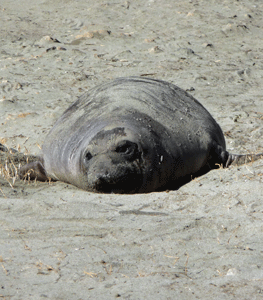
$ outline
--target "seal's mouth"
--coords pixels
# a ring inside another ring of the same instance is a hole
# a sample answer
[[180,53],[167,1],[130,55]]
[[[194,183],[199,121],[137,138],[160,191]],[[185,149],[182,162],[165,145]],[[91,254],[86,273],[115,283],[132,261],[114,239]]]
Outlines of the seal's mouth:
[[143,173],[139,159],[131,162],[127,161],[118,162],[113,163],[112,158],[105,162],[105,156],[98,160],[94,161],[87,171],[87,185],[86,189],[91,190],[95,192],[106,193],[136,193],[141,187],[143,183]]
[[96,191],[96,192],[107,193],[119,193],[121,194],[126,193],[124,194],[130,193],[136,193],[141,186],[142,182],[142,175],[137,173],[127,172],[129,173],[123,174],[120,178],[120,176],[116,178],[115,176],[113,177],[108,175],[104,175],[97,178],[97,179],[93,184],[92,189]]
[[139,161],[133,161],[132,163],[128,162],[121,163],[117,164],[112,164],[108,167],[92,168],[89,170],[88,179],[88,183],[91,189],[94,191],[102,193],[135,193],[139,190],[142,185],[143,179],[142,171],[140,167]]

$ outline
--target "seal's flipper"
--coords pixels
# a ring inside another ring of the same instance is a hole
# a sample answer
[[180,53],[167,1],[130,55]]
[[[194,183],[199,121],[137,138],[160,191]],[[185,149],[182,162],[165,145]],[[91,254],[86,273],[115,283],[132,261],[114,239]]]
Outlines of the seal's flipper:
[[42,163],[43,162],[37,161],[33,162],[32,162],[25,165],[19,170],[19,174],[20,178],[24,178],[32,180],[36,179],[40,181],[49,181],[50,179],[47,175],[44,167]]
[[4,152],[8,152],[8,148],[2,144],[0,142],[0,151]]
[[263,158],[263,153],[259,154],[253,154],[239,155],[230,153],[227,151],[220,145],[215,142],[213,142],[211,149],[210,156],[207,162],[208,167],[210,167],[210,169],[219,168],[217,167],[222,166],[225,168],[229,167],[230,165],[237,166],[255,161]]
[[237,166],[251,162],[253,162],[259,159],[261,159],[263,158],[263,154],[255,154],[239,155],[231,154],[229,153],[228,159],[226,163],[225,167],[227,167],[231,165],[235,165]]

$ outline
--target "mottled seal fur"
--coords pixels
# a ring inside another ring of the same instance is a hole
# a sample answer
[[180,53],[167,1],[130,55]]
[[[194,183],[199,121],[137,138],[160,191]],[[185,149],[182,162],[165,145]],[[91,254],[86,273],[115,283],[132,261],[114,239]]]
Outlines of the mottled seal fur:
[[72,184],[85,190],[100,192],[131,193],[142,193],[168,189],[174,189],[181,185],[192,176],[201,174],[218,165],[228,166],[231,162],[241,156],[229,154],[226,150],[225,140],[221,129],[211,115],[196,99],[186,92],[173,84],[159,80],[136,77],[119,78],[95,87],[83,95],[65,111],[48,134],[44,142],[40,159],[23,167],[20,172],[22,176],[31,171],[31,178],[36,177],[40,180],[60,180]]

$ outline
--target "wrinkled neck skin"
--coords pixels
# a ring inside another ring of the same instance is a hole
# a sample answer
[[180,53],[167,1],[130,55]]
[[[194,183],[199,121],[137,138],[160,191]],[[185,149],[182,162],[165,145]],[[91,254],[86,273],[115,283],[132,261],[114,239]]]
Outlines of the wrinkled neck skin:
[[[125,120],[122,116],[122,120],[106,120],[94,122],[94,124],[87,129],[86,133],[79,134],[80,139],[68,152],[64,151],[67,157],[63,162],[67,164],[65,180],[83,189],[96,192],[133,193],[143,193],[153,191],[162,188],[168,180],[172,173],[174,160],[171,155],[167,151],[167,146],[163,145],[163,141],[162,137],[165,131],[161,125],[153,120],[127,117]],[[74,143],[72,140],[68,143]]]

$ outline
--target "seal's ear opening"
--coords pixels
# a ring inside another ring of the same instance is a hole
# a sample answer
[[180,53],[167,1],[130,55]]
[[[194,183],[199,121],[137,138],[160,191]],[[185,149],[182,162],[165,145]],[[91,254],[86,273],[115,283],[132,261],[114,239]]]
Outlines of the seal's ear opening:
[[128,140],[124,140],[120,142],[119,142],[115,149],[115,152],[123,156],[129,160],[134,160],[140,158],[140,153],[137,144]]

